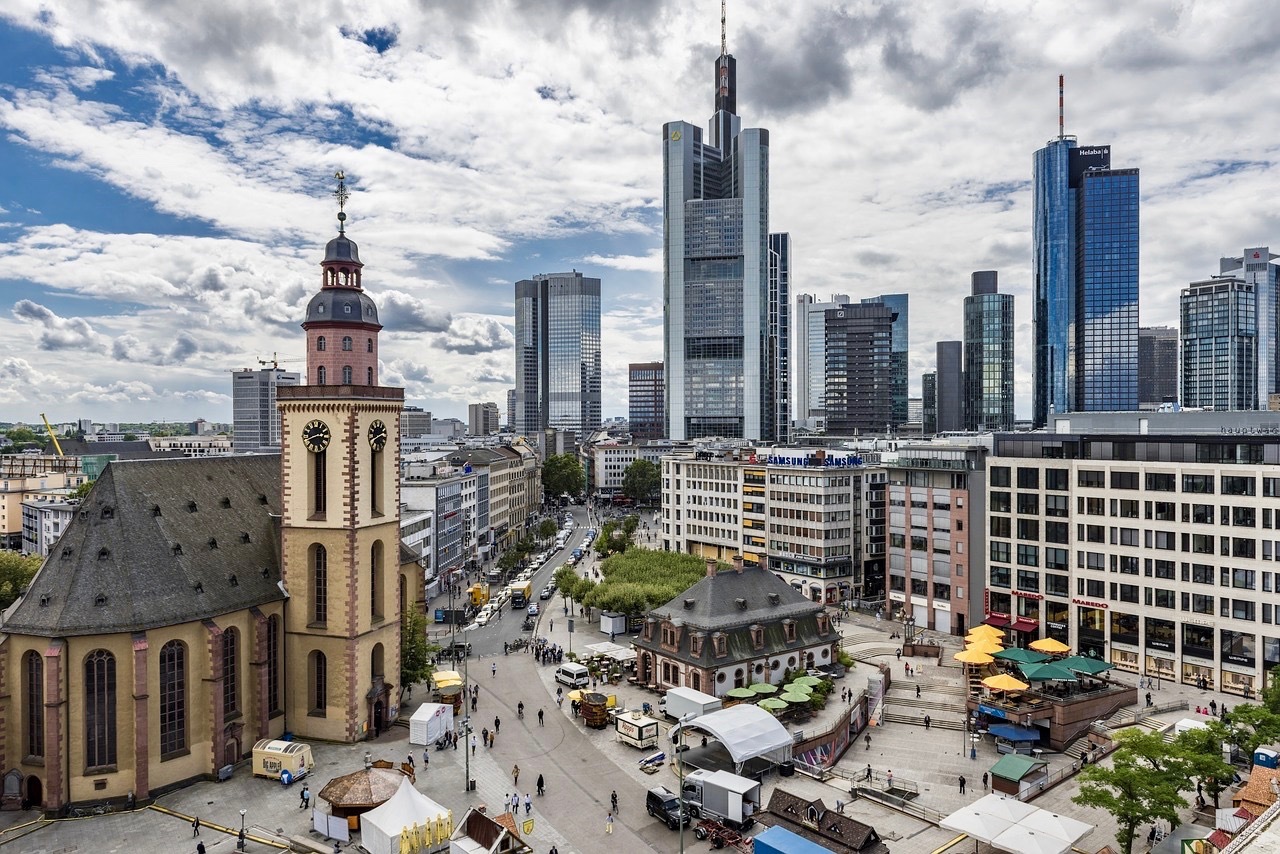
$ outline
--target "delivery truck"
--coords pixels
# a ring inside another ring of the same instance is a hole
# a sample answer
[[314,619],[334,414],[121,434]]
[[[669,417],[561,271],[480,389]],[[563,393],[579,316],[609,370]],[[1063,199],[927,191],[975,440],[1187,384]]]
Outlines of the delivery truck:
[[532,580],[526,580],[509,585],[508,589],[511,595],[511,605],[512,609],[522,609],[526,607],[531,600],[532,590]]
[[659,729],[659,720],[646,716],[639,712],[628,712],[617,716],[615,723],[616,735],[619,741],[641,749],[648,749],[654,747],[658,744]]
[[679,720],[690,714],[696,717],[723,708],[720,699],[711,695],[685,687],[675,687],[668,690],[663,700],[658,703],[658,710],[672,719]]
[[682,788],[683,801],[693,818],[713,818],[734,829],[748,829],[754,822],[753,814],[760,809],[761,787],[756,781],[725,771],[708,771],[699,769],[687,772]]

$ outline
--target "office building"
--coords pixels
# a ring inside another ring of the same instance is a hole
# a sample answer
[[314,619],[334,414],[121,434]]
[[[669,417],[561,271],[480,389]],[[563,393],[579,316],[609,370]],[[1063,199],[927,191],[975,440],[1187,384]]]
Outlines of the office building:
[[628,398],[629,428],[633,441],[640,442],[666,438],[665,383],[664,366],[662,362],[630,363],[628,371]]
[[1211,409],[1218,411],[1254,410],[1259,408],[1257,375],[1261,360],[1258,348],[1257,292],[1254,285],[1233,277],[1219,277],[1205,281],[1193,283],[1180,293],[1180,306],[1182,368],[1182,403],[1185,407]]
[[258,370],[246,369],[232,372],[233,380],[233,450],[237,453],[278,452],[281,446],[281,417],[276,407],[276,390],[278,386],[298,386],[301,381],[300,374],[272,367]]
[[792,245],[790,233],[773,233],[768,235],[768,340],[766,361],[770,368],[769,375],[773,385],[771,396],[772,410],[772,425],[768,432],[773,442],[787,445],[791,440],[791,350],[790,289]]
[[1280,266],[1272,262],[1279,257],[1264,246],[1244,249],[1242,256],[1220,259],[1220,275],[1237,278],[1253,286],[1256,303],[1257,329],[1257,391],[1258,407],[1263,408],[1268,405],[1269,396],[1280,391]]
[[401,415],[402,438],[423,436],[430,435],[433,430],[433,417],[431,411],[425,411],[420,407],[406,406]]
[[937,434],[937,372],[927,372],[922,375],[922,399],[921,422],[922,434],[926,436]]
[[1061,133],[1035,153],[1033,183],[1033,294],[1034,376],[1033,421],[1043,426],[1052,412],[1137,410],[1137,372],[1139,232],[1139,177],[1137,169],[1112,169],[1110,146],[1078,147],[1076,138]]
[[1074,415],[1058,418],[1049,433],[998,434],[988,465],[988,622],[1008,626],[1022,635],[1018,646],[1045,635],[1069,644],[1074,651],[1109,662],[1121,671],[1244,696],[1256,695],[1268,671],[1280,664],[1280,612],[1273,592],[1280,581],[1280,542],[1271,538],[1280,521],[1274,508],[1280,489],[1280,417],[1261,411]]
[[964,399],[963,343],[959,341],[938,341],[936,345],[935,371],[936,419],[936,433],[961,431],[965,428]]
[[516,390],[513,388],[507,390],[506,401],[506,426],[508,430],[514,430],[515,415],[516,409]]
[[[714,63],[715,109],[705,139],[701,128],[683,120],[663,125],[664,293],[664,356],[669,437],[676,441],[713,436],[774,441],[778,415],[785,405],[776,399],[786,384],[776,375],[783,363],[785,332],[768,328],[771,322],[785,322],[786,306],[770,306],[769,166],[769,131],[743,127],[736,111],[736,61],[723,46]],[[789,254],[775,253],[779,273],[774,291],[784,303]]]
[[835,294],[826,302],[819,302],[813,295],[801,294],[796,297],[792,355],[793,381],[792,386],[795,403],[795,418],[798,424],[810,429],[820,429],[825,426],[825,401],[826,387],[825,362],[826,358],[825,337],[825,313],[827,309],[850,305],[850,299],[847,295]]
[[499,432],[499,412],[497,404],[493,402],[485,403],[473,403],[468,405],[468,435],[475,436],[486,436]]
[[1138,343],[1138,366],[1139,410],[1153,410],[1178,401],[1179,354],[1179,332],[1176,327],[1140,327]]
[[672,446],[666,443],[654,442],[650,444],[595,444],[584,449],[585,467],[587,478],[587,495],[609,497],[620,494],[626,469],[637,460],[645,460],[660,467],[661,457],[672,453]]
[[923,397],[918,398],[909,398],[908,403],[908,423],[921,423],[923,420]]
[[849,434],[861,432],[881,433],[890,431],[894,424],[893,394],[896,387],[895,366],[892,360],[893,325],[897,315],[883,302],[864,302],[828,309],[824,314],[827,431],[831,434]]
[[891,331],[890,353],[891,411],[891,421],[894,426],[904,423],[908,420],[907,403],[909,395],[908,388],[909,356],[909,294],[888,294],[864,299],[863,303],[881,303],[889,307],[894,314]]
[[998,272],[993,270],[973,272],[971,278],[971,295],[964,300],[964,391],[965,429],[972,431],[1006,431],[1013,429],[1014,415],[1013,354],[1014,340],[1014,295],[998,293]]
[[583,433],[599,429],[601,417],[600,280],[575,272],[540,275],[515,284],[516,391],[514,428],[517,433],[531,435],[551,427]]

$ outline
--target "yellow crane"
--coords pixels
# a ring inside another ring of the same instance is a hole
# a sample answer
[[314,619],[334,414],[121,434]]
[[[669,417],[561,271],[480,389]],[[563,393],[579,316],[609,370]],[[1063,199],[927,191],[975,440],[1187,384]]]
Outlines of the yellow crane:
[[54,449],[59,457],[63,457],[64,454],[57,437],[52,427],[45,414],[41,412],[41,417],[52,442]]

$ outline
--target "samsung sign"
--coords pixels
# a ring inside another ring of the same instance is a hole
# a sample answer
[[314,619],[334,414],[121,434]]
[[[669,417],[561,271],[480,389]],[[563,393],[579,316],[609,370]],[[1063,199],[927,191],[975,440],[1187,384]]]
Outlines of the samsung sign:
[[777,455],[772,454],[767,457],[767,465],[811,467],[858,467],[864,465],[862,457],[856,455],[834,456],[828,454],[824,456],[812,455],[805,456]]

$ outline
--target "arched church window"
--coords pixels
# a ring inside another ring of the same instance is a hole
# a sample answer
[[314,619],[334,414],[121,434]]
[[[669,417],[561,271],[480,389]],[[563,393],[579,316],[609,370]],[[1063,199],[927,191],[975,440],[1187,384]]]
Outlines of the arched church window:
[[223,632],[222,643],[223,700],[224,715],[229,716],[239,711],[238,702],[238,631],[234,628],[228,628]]
[[180,641],[174,640],[165,644],[161,649],[159,658],[160,696],[159,716],[160,720],[160,748],[162,757],[183,751],[187,748],[186,683],[186,646]]
[[115,657],[107,650],[99,649],[90,653],[84,660],[84,706],[85,758],[84,763],[87,768],[96,768],[115,765],[117,760],[116,671]]
[[316,351],[326,351],[326,340],[325,336],[318,336],[316,340]]
[[326,370],[325,366],[319,366],[317,369],[317,385],[326,385]]
[[342,371],[342,384],[349,385],[353,383],[353,374],[351,366],[343,366]]
[[341,347],[343,351],[353,351],[353,339],[349,336],[343,336],[341,343]]
[[25,736],[24,753],[30,757],[44,757],[44,713],[43,662],[39,652],[29,650],[23,657],[24,708],[23,712]]

